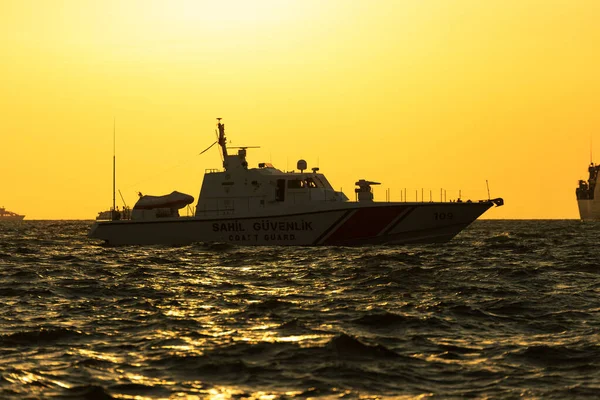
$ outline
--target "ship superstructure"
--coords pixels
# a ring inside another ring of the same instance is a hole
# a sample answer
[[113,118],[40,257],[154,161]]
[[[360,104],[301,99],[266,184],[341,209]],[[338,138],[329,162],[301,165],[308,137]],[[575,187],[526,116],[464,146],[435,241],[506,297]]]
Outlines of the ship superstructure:
[[342,203],[349,200],[342,192],[334,190],[324,174],[320,173],[317,167],[307,170],[307,164],[305,160],[298,160],[297,165],[298,172],[284,172],[276,168],[271,163],[259,163],[257,168],[250,168],[246,158],[248,147],[239,147],[236,154],[230,154],[227,149],[224,129],[224,124],[218,122],[219,137],[218,142],[221,148],[223,160],[223,170],[210,169],[206,171],[202,185],[195,213],[196,217],[212,217],[224,215],[247,214],[269,210],[269,213],[283,214],[300,210],[305,211],[307,207],[327,208],[332,203]]
[[577,188],[576,189],[576,196],[581,220],[600,220],[600,185],[598,185],[598,180],[600,169],[600,165],[596,165],[592,162],[588,167],[588,173],[589,175],[587,180],[580,180]]
[[3,207],[0,207],[0,221],[20,221],[24,219],[25,215],[20,215],[16,213],[7,210]]

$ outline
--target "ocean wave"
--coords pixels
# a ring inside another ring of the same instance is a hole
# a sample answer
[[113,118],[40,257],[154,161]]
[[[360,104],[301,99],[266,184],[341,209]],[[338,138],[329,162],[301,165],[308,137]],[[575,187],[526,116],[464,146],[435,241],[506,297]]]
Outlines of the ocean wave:
[[99,385],[95,385],[80,385],[72,387],[62,391],[58,397],[68,399],[76,399],[111,400],[116,398],[111,396],[107,390],[103,387]]
[[39,329],[23,331],[2,335],[0,337],[0,342],[7,344],[17,344],[24,345],[48,343],[74,339],[84,337],[87,335],[81,331],[60,327],[45,327]]
[[396,353],[379,344],[375,345],[368,345],[349,335],[343,333],[337,335],[331,339],[329,343],[325,346],[330,349],[338,356],[344,358],[350,357],[355,358],[385,358],[398,357],[400,356]]
[[565,368],[565,366],[571,367],[575,365],[580,366],[585,366],[591,368],[595,368],[597,359],[600,355],[600,350],[595,345],[586,349],[575,349],[568,346],[558,345],[548,345],[542,344],[540,345],[533,345],[516,351],[511,354],[511,358],[520,360],[537,365],[554,368]]

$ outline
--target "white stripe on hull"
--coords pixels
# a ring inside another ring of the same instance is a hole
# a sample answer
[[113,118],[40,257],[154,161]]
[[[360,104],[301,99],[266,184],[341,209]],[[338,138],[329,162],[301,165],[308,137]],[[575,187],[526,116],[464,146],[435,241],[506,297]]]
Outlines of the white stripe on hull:
[[322,234],[315,240],[314,244],[320,245],[324,243],[333,233],[337,231],[337,229],[349,220],[357,211],[357,209],[346,211],[339,220],[332,225]]
[[292,215],[279,215],[259,217],[247,217],[212,219],[197,217],[185,217],[139,221],[132,220],[118,221],[97,221],[89,232],[89,237],[102,240],[111,245],[146,244],[187,244],[197,242],[223,242],[244,245],[349,245],[448,241],[493,205],[490,201],[480,203],[375,203],[369,206],[355,206],[325,211],[300,213]]

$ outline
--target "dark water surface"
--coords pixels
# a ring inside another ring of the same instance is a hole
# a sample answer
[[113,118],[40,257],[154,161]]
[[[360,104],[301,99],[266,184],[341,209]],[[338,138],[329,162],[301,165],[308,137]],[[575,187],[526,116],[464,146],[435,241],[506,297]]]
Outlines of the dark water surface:
[[573,221],[482,221],[478,221],[448,244],[386,247],[243,247],[224,245],[102,247],[86,238],[91,221],[28,221],[0,224],[0,399],[40,398],[139,399],[198,398],[419,398],[431,396],[439,398],[597,398],[600,392],[600,225]]

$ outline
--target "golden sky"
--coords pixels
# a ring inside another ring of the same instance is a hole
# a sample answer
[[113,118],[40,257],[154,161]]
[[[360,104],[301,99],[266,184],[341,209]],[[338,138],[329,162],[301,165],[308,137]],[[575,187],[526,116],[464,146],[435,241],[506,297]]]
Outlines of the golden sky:
[[396,201],[405,188],[411,201],[423,187],[426,199],[439,200],[441,188],[449,198],[487,198],[486,179],[493,197],[504,197],[506,206],[488,211],[486,218],[578,218],[575,191],[578,179],[586,178],[591,149],[596,162],[600,162],[600,1],[594,0],[402,0],[170,1],[0,0],[0,101],[1,167],[0,205],[33,219],[91,219],[112,204],[113,123],[116,119],[117,187],[130,207],[135,203],[138,191],[159,196],[178,189],[197,198],[205,169],[221,167],[218,149],[197,155],[214,141],[215,117],[222,117],[232,146],[262,146],[249,152],[250,167],[267,161],[284,170],[295,169],[297,159],[305,158],[310,167],[319,166],[335,188],[341,188],[353,200],[354,182],[360,178],[382,182],[375,190],[375,199],[384,200],[386,188]]

